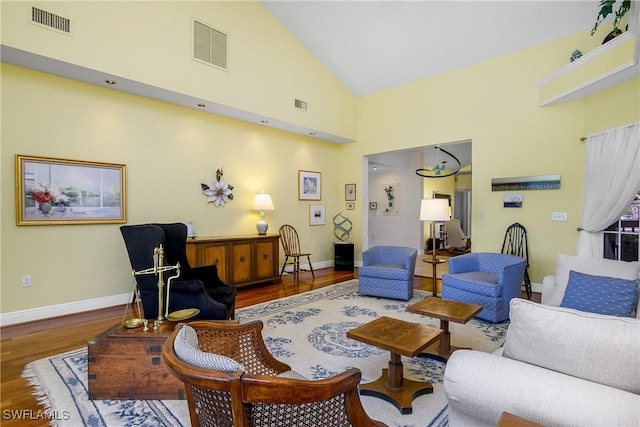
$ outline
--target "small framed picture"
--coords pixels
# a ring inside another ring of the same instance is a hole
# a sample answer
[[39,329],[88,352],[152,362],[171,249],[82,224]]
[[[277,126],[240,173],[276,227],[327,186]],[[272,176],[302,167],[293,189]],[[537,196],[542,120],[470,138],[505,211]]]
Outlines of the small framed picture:
[[354,210],[355,208],[355,203],[353,202],[347,202],[346,205],[346,209],[349,210]]
[[320,225],[325,225],[326,221],[325,206],[324,204],[310,204],[309,207],[309,223],[311,226]]
[[321,184],[321,172],[298,170],[298,187],[299,193],[298,200],[321,200],[322,189]]
[[355,201],[356,199],[356,184],[354,183],[352,184],[345,184],[345,201]]
[[369,205],[369,209],[372,210],[377,210],[377,202],[370,202]]

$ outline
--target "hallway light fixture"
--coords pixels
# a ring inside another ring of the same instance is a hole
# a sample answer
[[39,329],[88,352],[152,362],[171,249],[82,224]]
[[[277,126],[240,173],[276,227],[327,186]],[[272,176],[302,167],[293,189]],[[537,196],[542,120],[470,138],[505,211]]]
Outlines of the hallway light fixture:
[[445,150],[438,145],[433,148],[443,153],[456,163],[453,167],[449,166],[447,170],[447,163],[450,161],[446,159],[439,161],[439,152],[437,156],[436,163],[432,166],[428,166],[425,168],[416,169],[416,174],[425,178],[442,178],[454,175],[458,173],[461,167],[461,164],[458,158],[451,153]]

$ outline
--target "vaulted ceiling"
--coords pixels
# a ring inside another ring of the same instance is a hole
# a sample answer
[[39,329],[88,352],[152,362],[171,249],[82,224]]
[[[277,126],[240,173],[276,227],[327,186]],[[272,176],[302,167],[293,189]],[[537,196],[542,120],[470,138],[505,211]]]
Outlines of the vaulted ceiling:
[[[266,1],[262,4],[357,96],[366,95],[533,46],[576,33],[591,30],[599,10],[599,0],[581,0],[577,1],[549,0],[528,1],[518,0],[482,1],[432,0],[410,1],[312,1],[308,0],[282,1]],[[572,53],[567,51],[567,62]]]

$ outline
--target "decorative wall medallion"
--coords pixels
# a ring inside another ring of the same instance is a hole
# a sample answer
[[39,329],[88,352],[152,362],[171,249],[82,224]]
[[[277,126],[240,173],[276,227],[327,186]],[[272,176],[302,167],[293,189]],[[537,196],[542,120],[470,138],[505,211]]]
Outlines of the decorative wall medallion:
[[222,179],[223,173],[223,168],[221,168],[216,171],[216,180],[210,185],[202,183],[201,186],[203,192],[207,197],[207,202],[214,202],[216,207],[223,206],[230,201],[233,200],[233,186],[226,182]]

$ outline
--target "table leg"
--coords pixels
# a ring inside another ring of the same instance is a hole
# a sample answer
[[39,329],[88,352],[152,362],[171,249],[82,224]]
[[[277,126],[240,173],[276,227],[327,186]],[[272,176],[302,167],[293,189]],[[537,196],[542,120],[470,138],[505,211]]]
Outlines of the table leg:
[[437,343],[427,348],[425,352],[419,354],[420,357],[429,357],[446,363],[453,352],[459,349],[470,349],[467,347],[458,347],[451,345],[451,334],[449,330],[449,320],[440,319],[440,328],[444,331]]
[[391,352],[390,360],[388,363],[388,379],[387,386],[392,390],[400,390],[403,386],[403,365],[400,354]]
[[434,297],[438,297],[437,284],[437,263],[435,262],[433,262],[433,276],[432,274],[433,280],[433,293],[432,293]]
[[360,393],[363,395],[369,395],[384,399],[398,408],[402,414],[408,414],[412,413],[412,408],[411,404],[414,399],[419,396],[425,394],[433,393],[433,386],[428,382],[422,382],[410,380],[403,377],[403,366],[400,354],[391,352],[390,360],[388,365],[388,369],[383,369],[382,375],[376,381],[360,385]]
[[438,353],[450,354],[451,347],[450,342],[449,321],[442,319],[440,321],[440,329],[444,331],[439,340],[438,347]]

